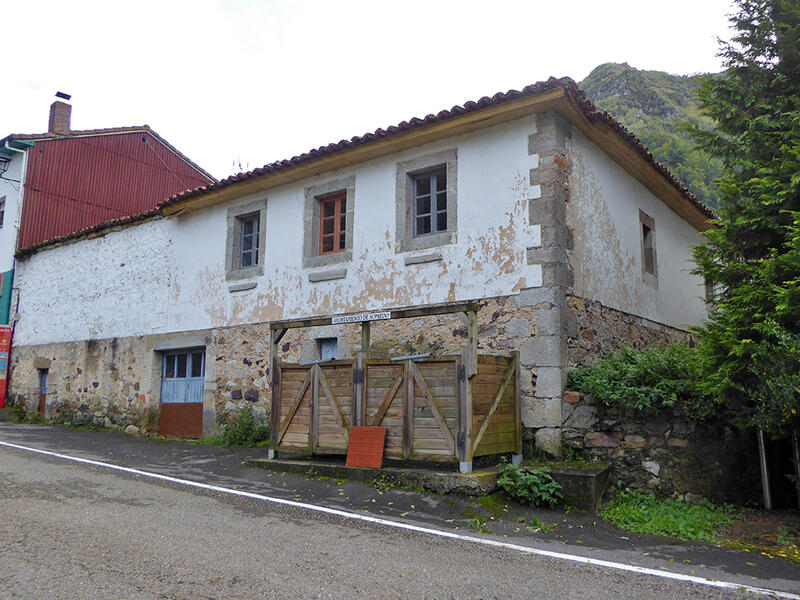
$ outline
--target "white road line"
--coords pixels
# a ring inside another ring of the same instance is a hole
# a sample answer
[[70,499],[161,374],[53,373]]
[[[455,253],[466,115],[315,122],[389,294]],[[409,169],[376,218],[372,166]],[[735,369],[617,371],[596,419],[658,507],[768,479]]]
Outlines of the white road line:
[[629,564],[593,559],[582,556],[550,551],[505,542],[459,534],[341,510],[202,483],[99,461],[71,456],[41,449],[0,441],[0,446],[41,454],[62,459],[101,467],[187,486],[294,507],[341,517],[434,536],[462,541],[582,564],[619,570],[722,589],[739,590],[761,595],[768,595],[789,600],[800,600],[800,595],[764,588],[647,568]]

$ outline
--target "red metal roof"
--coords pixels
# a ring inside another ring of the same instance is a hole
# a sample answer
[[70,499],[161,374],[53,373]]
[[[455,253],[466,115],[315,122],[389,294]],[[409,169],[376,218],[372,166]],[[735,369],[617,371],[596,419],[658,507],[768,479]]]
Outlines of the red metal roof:
[[33,141],[35,146],[28,149],[28,161],[20,229],[17,248],[22,249],[109,221],[117,221],[151,211],[165,198],[184,190],[214,182],[213,178],[187,159],[147,127],[107,130],[73,131],[66,135],[12,135],[11,139]]

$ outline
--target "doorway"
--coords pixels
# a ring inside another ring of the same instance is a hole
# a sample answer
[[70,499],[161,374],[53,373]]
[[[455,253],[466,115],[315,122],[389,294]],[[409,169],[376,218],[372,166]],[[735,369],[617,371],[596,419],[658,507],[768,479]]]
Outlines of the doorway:
[[160,433],[166,436],[186,438],[197,438],[202,436],[203,393],[205,380],[205,353],[203,349],[192,349],[166,352],[162,356],[161,404],[161,411],[159,427]]

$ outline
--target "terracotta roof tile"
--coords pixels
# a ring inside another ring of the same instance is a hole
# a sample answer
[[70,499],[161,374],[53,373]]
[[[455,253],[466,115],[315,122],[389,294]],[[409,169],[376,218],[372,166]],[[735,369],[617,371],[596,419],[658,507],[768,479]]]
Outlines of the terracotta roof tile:
[[176,194],[162,202],[159,206],[166,207],[203,194],[261,176],[304,164],[349,148],[368,144],[377,140],[396,135],[435,123],[446,121],[468,113],[523,97],[536,95],[561,87],[574,101],[590,122],[602,122],[610,127],[633,149],[649,163],[690,202],[710,218],[715,218],[713,211],[699,200],[661,163],[653,156],[636,136],[630,132],[610,114],[597,108],[571,78],[552,78],[526,86],[521,91],[513,90],[496,93],[492,98],[485,96],[476,101],[470,101],[422,118],[414,118],[386,128],[316,148],[291,158],[277,161],[244,173],[235,174],[212,184],[202,186]]

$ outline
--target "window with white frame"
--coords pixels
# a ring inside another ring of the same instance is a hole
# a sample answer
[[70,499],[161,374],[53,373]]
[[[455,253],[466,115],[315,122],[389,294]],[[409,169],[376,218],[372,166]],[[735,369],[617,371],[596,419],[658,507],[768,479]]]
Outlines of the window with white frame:
[[399,163],[397,167],[396,190],[396,252],[403,252],[435,247],[456,242],[457,231],[457,153],[455,149],[436,152]]

